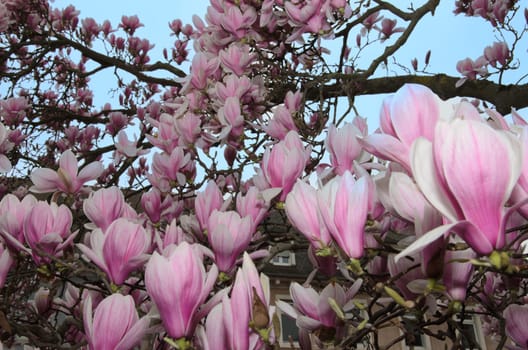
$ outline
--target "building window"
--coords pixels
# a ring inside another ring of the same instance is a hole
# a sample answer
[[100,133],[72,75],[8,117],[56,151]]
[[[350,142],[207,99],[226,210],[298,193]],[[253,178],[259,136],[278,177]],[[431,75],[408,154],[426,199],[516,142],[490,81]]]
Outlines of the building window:
[[420,321],[417,315],[412,314],[408,314],[403,316],[401,321],[402,323],[401,330],[404,334],[405,338],[402,343],[404,349],[413,350],[428,350],[431,348],[429,339],[421,330],[419,326]]
[[294,266],[295,264],[295,254],[292,252],[288,250],[277,253],[272,259],[271,262],[273,265],[282,266]]
[[460,344],[462,345],[462,349],[469,350],[478,349],[482,350],[486,350],[486,346],[484,337],[482,333],[481,327],[480,320],[466,313],[461,323],[461,319],[459,315],[457,315],[456,320],[458,322],[457,327],[457,334],[460,340]]
[[297,345],[299,340],[299,330],[296,324],[296,320],[281,312],[280,318],[281,330],[281,346],[286,346]]
[[[295,348],[299,348],[299,329],[296,324],[296,320],[284,313],[277,307],[277,313],[279,317],[281,331],[279,341],[281,347],[285,348],[289,348],[293,347]],[[291,305],[291,299],[286,295],[280,295],[282,296],[277,296],[280,300]]]

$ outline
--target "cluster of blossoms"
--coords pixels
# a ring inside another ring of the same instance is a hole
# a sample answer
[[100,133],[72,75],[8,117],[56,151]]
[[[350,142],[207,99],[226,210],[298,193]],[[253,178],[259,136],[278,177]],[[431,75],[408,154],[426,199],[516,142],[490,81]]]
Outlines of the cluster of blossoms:
[[[192,26],[174,20],[169,27],[176,38],[171,52],[162,53],[168,63],[151,63],[152,43],[137,36],[142,24],[137,16],[123,16],[117,27],[90,19],[79,20],[76,8],[54,9],[45,1],[0,0],[0,37],[10,60],[0,58],[0,73],[14,80],[15,60],[38,67],[52,86],[32,92],[23,84],[19,96],[0,101],[0,171],[6,173],[17,166],[16,152],[47,136],[44,149],[21,158],[32,166],[28,184],[3,195],[0,201],[0,301],[12,308],[0,310],[1,339],[9,346],[30,342],[98,349],[268,349],[279,347],[278,311],[296,320],[302,349],[351,346],[367,339],[409,312],[434,321],[450,319],[473,305],[484,316],[490,334],[508,335],[510,344],[527,349],[528,304],[523,246],[528,208],[528,123],[517,113],[510,124],[496,110],[481,110],[465,100],[444,101],[423,85],[406,84],[382,103],[378,130],[370,134],[364,117],[342,122],[310,103],[313,99],[302,85],[283,76],[325,65],[322,40],[345,35],[337,30],[350,20],[360,24],[357,45],[373,30],[379,33],[376,40],[383,44],[405,30],[393,18],[384,18],[377,7],[355,13],[346,0],[284,1],[244,1],[212,0],[204,19],[194,17]],[[294,280],[289,287],[291,303],[274,298],[269,278],[260,272],[282,245],[306,253],[314,269],[303,285]],[[95,112],[88,83],[92,72],[108,67],[107,60],[90,69],[87,61],[101,58],[91,47],[102,41],[118,67],[136,77],[127,83],[119,79],[119,109],[108,105]],[[510,51],[504,42],[485,48],[483,63],[460,63],[458,69],[468,80],[484,74],[483,65],[508,67]],[[472,2],[471,13],[505,19],[504,2]],[[38,45],[57,45],[53,58],[39,58],[29,50]],[[170,65],[186,62],[190,42],[195,52],[187,75]],[[166,80],[145,74],[169,65],[174,78]],[[4,35],[6,31],[16,32],[21,25],[35,37]],[[81,50],[81,60],[72,62],[70,48]],[[130,187],[124,190],[120,175],[128,174]],[[275,233],[274,225],[287,228]],[[367,305],[359,300],[371,297]]]

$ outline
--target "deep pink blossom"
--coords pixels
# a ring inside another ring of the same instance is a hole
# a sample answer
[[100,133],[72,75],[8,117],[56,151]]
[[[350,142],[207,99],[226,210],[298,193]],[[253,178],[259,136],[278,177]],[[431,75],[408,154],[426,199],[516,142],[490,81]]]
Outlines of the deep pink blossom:
[[382,42],[390,38],[394,33],[403,32],[405,31],[405,28],[401,27],[396,27],[397,20],[386,18],[382,20],[381,24],[381,28],[375,28],[378,29],[380,33],[380,37]]
[[144,26],[140,21],[137,15],[133,15],[135,16],[122,16],[121,21],[119,25],[120,28],[123,28],[124,31],[131,36],[133,36],[136,30],[140,27]]

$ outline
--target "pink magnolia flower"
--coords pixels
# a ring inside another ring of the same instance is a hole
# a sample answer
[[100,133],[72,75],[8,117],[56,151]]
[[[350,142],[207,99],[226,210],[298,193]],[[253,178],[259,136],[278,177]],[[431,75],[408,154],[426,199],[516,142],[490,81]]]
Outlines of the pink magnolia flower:
[[469,249],[464,250],[447,250],[444,259],[445,262],[442,280],[446,288],[446,292],[452,300],[465,301],[468,287],[474,268],[472,263],[468,261],[462,262],[456,261],[460,259],[472,259],[477,257],[473,250]]
[[131,36],[133,36],[136,30],[140,27],[144,26],[140,21],[137,15],[133,15],[135,16],[122,16],[121,21],[119,25],[120,28],[123,28],[124,31]]
[[330,245],[332,241],[330,234],[319,212],[317,193],[316,189],[302,180],[297,180],[292,190],[286,198],[285,205],[286,214],[291,222],[310,242],[316,249],[321,249]]
[[294,131],[290,131],[283,140],[271,147],[266,148],[261,164],[263,174],[268,183],[271,187],[282,188],[280,199],[282,202],[291,190],[295,182],[302,174],[310,155],[310,148],[305,148],[298,134]]
[[194,89],[201,90],[206,88],[209,79],[210,79],[215,75],[219,68],[220,62],[219,58],[208,58],[204,53],[199,53],[194,56],[191,67],[191,72],[190,76],[186,78],[188,83],[182,88],[185,92],[189,85],[190,84]]
[[[429,203],[413,180],[405,173],[395,172],[391,174],[389,182],[389,195],[392,207],[397,214],[404,219],[414,224],[414,231],[417,236],[412,238],[420,237],[427,232],[441,225],[442,225],[442,215]],[[445,248],[445,241],[444,237],[440,237],[431,243],[421,252],[422,270],[427,277],[438,278],[442,271],[439,268],[439,259],[443,256]]]
[[510,50],[505,42],[496,42],[491,46],[486,47],[484,51],[484,56],[488,62],[492,67],[496,67],[498,62],[503,68],[507,63],[510,58]]
[[9,251],[0,240],[0,290],[4,285],[9,271],[14,262],[14,260]]
[[334,167],[337,174],[342,175],[347,170],[352,172],[354,161],[364,161],[365,156],[367,155],[356,137],[365,136],[354,124],[346,123],[338,130],[333,124],[328,127],[328,135],[325,141],[325,144],[330,155],[330,160],[332,167]]
[[236,211],[228,211],[222,212],[214,210],[209,217],[207,225],[207,236],[212,249],[215,255],[215,262],[221,272],[229,272],[235,265],[237,259],[242,251],[248,247],[254,233],[252,224],[249,216],[242,218]]
[[8,129],[6,129],[4,125],[0,122],[0,172],[7,172],[11,170],[12,166],[10,161],[5,154],[13,149],[14,145],[9,139],[10,133]]
[[359,258],[363,255],[364,245],[364,227],[367,219],[369,199],[369,193],[367,179],[363,177],[356,181],[352,176],[350,172],[347,171],[341,176],[336,177],[327,183],[317,194],[319,209],[321,216],[331,235],[340,248],[351,258]]
[[227,70],[232,72],[238,76],[242,76],[250,66],[256,57],[256,53],[250,52],[250,47],[246,44],[233,43],[226,49],[220,51],[219,56],[220,60],[222,64]]
[[34,170],[31,175],[31,179],[34,185],[29,190],[38,193],[44,193],[58,190],[67,193],[77,193],[86,182],[97,178],[103,171],[102,165],[99,161],[95,161],[87,165],[79,172],[76,158],[71,150],[67,150],[62,155],[59,162],[59,169],[56,171],[46,168],[42,168]]
[[267,329],[271,324],[272,317],[274,310],[270,305],[269,292],[269,279],[263,274],[259,274],[253,262],[247,253],[244,253],[242,267],[238,269],[233,287],[231,293],[231,297],[224,296],[222,301],[223,323],[226,335],[226,341],[229,349],[260,349],[263,345],[257,334],[250,330],[248,326],[251,322],[258,329]]
[[55,257],[60,256],[65,248],[71,245],[76,234],[70,232],[72,221],[72,215],[70,210],[64,205],[57,206],[56,202],[49,204],[46,202],[38,201],[30,210],[25,217],[23,229],[26,242],[32,250],[32,255],[33,259],[37,264],[50,262],[50,256]]
[[145,316],[140,319],[136,310],[134,301],[131,295],[112,294],[100,302],[93,312],[92,307],[92,301],[89,296],[84,304],[83,311],[83,321],[85,334],[88,342],[88,348],[91,350],[128,350],[138,345],[145,335],[149,326],[150,318]]
[[381,24],[381,28],[375,28],[378,29],[380,33],[380,37],[382,42],[390,38],[394,33],[403,32],[405,31],[405,28],[401,27],[396,27],[397,20],[386,18],[382,20]]
[[104,231],[105,231],[112,222],[118,218],[124,216],[126,204],[123,194],[119,188],[115,186],[97,190],[90,193],[88,198],[83,201],[83,211],[90,221],[97,227]]
[[114,157],[116,162],[119,162],[123,157],[128,158],[132,158],[140,156],[149,152],[146,150],[143,150],[141,147],[137,148],[137,141],[130,141],[125,131],[121,130],[118,134],[118,139],[115,145],[116,151]]
[[398,255],[400,257],[410,252],[418,250],[450,231],[454,231],[478,254],[486,255],[497,249],[503,248],[505,244],[505,226],[508,218],[512,211],[505,208],[506,204],[519,178],[522,161],[521,149],[518,141],[506,131],[493,129],[484,122],[456,118],[449,122],[438,122],[433,142],[420,138],[414,144],[411,155],[413,175],[424,196],[446,218],[448,223],[431,230]]
[[298,129],[294,121],[292,116],[292,112],[285,106],[279,105],[281,106],[276,107],[273,113],[272,117],[267,125],[263,126],[263,130],[270,136],[279,140],[283,140],[285,138],[289,131],[294,131],[298,132]]
[[361,141],[366,150],[380,158],[397,162],[410,172],[409,152],[414,141],[421,136],[432,141],[435,126],[440,117],[442,109],[445,104],[427,87],[415,84],[406,84],[393,95],[384,100],[380,114],[380,125],[381,133],[376,133],[366,136]]
[[222,129],[218,138],[223,139],[229,136],[230,139],[237,141],[239,137],[243,134],[244,130],[244,126],[245,120],[241,110],[240,101],[237,97],[228,97],[225,102],[224,106],[220,107],[217,117]]
[[380,16],[380,12],[378,11],[373,13],[366,18],[362,23],[363,27],[360,32],[362,37],[363,36],[364,36],[374,28],[375,28],[376,23],[382,20],[384,16]]
[[249,216],[251,219],[252,231],[255,231],[257,227],[267,214],[271,200],[279,193],[270,189],[261,191],[255,186],[251,186],[245,195],[239,194],[236,198],[236,208],[241,217]]
[[123,284],[132,271],[136,270],[144,265],[148,258],[147,252],[150,247],[151,239],[143,227],[124,218],[120,218],[111,223],[104,233],[100,230],[94,230],[90,236],[90,248],[83,244],[77,244],[77,247],[97,266],[106,273],[112,283],[119,285]]
[[152,165],[153,171],[162,177],[166,178],[170,181],[174,181],[181,186],[185,185],[187,179],[185,175],[186,170],[194,167],[191,158],[191,154],[187,152],[181,147],[175,147],[170,154],[162,153],[154,153]]
[[192,336],[199,320],[204,316],[200,311],[202,305],[213,288],[219,271],[214,264],[207,273],[203,264],[203,256],[187,242],[183,242],[170,250],[163,256],[155,252],[147,264],[145,275],[145,283],[147,291],[158,308],[161,319],[168,334],[175,339]]
[[477,77],[477,75],[486,76],[488,73],[486,66],[488,62],[484,56],[481,56],[475,61],[469,58],[459,61],[456,66],[457,71],[462,74],[463,78],[456,82],[456,87],[460,87],[466,80],[475,80]]
[[239,39],[243,38],[249,31],[252,24],[257,20],[257,14],[253,6],[248,6],[243,10],[237,6],[229,6],[226,12],[222,15],[220,19],[222,28]]
[[0,115],[5,124],[9,126],[16,126],[22,122],[26,115],[26,111],[29,107],[28,101],[26,97],[18,97],[16,98],[11,98],[0,101]]
[[339,283],[330,283],[319,293],[311,287],[305,287],[296,282],[290,283],[290,294],[292,298],[293,306],[283,301],[279,300],[275,304],[286,314],[295,319],[298,326],[301,332],[313,332],[321,328],[334,329],[336,332],[335,339],[339,339],[344,336],[346,329],[345,325],[337,316],[329,301],[330,297],[343,310],[348,311],[352,309],[354,305],[349,301],[355,296],[362,284],[362,280],[358,279],[347,291]]
[[504,310],[503,315],[505,319],[505,323],[506,332],[511,339],[523,349],[528,348],[528,305],[511,304]]
[[225,206],[224,200],[221,192],[218,186],[214,180],[210,180],[207,185],[204,191],[197,194],[195,201],[195,209],[196,217],[199,223],[202,230],[206,230],[209,218],[209,217],[213,211],[218,210],[222,210]]
[[17,197],[12,194],[6,194],[0,202],[0,234],[4,239],[8,247],[16,251],[22,250],[26,249],[23,246],[25,241],[23,228],[24,224],[24,220],[27,214],[37,202],[37,199],[32,195],[27,195],[20,201]]

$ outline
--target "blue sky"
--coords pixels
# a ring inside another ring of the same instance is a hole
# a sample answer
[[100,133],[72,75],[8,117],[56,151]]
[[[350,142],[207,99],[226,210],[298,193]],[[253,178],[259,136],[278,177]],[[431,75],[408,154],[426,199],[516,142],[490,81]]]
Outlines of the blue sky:
[[[434,16],[428,15],[415,31],[409,40],[408,44],[396,56],[398,62],[409,66],[410,60],[415,57],[419,60],[421,68],[423,63],[423,58],[427,50],[432,50],[431,62],[428,71],[433,72],[443,72],[451,75],[458,76],[455,66],[458,61],[467,57],[475,59],[482,54],[485,47],[498,40],[490,24],[479,18],[469,18],[461,15],[457,16],[453,14],[454,0],[442,0]],[[196,14],[203,18],[209,3],[209,0],[195,0],[191,1],[175,0],[153,0],[149,1],[135,0],[55,0],[52,6],[63,7],[72,4],[81,11],[81,17],[92,17],[100,22],[108,18],[114,26],[119,23],[122,15],[138,15],[141,21],[145,26],[139,29],[137,34],[146,38],[156,45],[151,56],[155,59],[157,54],[160,58],[163,47],[172,47],[173,39],[169,34],[168,23],[174,19],[179,18],[185,23],[192,23],[192,15]],[[376,128],[379,109],[383,96],[368,96],[357,100],[360,114],[368,118],[371,126]],[[526,39],[524,46],[519,48],[519,59],[526,59]],[[363,58],[367,63],[370,58],[367,51]],[[420,3],[414,2],[414,6],[418,7]],[[400,20],[398,25],[404,25]],[[398,5],[404,1],[397,1]],[[521,75],[517,72],[512,75]],[[378,53],[381,48],[377,47]]]

